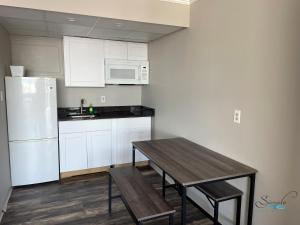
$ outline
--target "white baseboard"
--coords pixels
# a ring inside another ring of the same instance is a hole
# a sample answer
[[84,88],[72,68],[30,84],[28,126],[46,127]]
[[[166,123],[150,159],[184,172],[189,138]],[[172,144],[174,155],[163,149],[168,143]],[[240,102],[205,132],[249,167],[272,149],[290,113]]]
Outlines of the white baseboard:
[[6,200],[2,209],[0,209],[1,210],[0,213],[0,224],[1,222],[4,214],[3,211],[5,211],[6,213],[8,203],[11,196],[12,190],[12,188],[10,188],[8,192],[8,194]]

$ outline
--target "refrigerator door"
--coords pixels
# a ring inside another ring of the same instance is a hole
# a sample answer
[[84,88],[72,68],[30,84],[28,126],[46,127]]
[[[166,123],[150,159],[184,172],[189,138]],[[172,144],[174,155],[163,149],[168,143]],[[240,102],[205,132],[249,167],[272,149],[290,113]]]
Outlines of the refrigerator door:
[[23,141],[9,142],[10,152],[11,174],[12,182],[12,186],[26,185],[52,181],[60,179],[59,178],[58,147],[58,139],[44,139],[46,140],[28,141]]
[[23,77],[5,77],[6,87],[7,109],[9,140],[11,141],[44,139],[57,137],[57,110],[56,87],[56,78],[45,78]]

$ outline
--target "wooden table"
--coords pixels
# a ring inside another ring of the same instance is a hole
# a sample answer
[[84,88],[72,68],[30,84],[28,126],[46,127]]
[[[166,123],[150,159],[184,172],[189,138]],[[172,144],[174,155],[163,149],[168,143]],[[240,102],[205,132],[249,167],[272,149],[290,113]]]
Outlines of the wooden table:
[[225,180],[229,180],[244,177],[248,177],[250,180],[250,188],[248,214],[248,225],[252,225],[253,208],[255,184],[255,177],[257,170],[229,158],[183,138],[174,138],[170,139],[166,139],[146,141],[133,142],[133,165],[135,165],[135,150],[137,149],[147,157],[163,171],[163,195],[165,195],[165,176],[166,174],[172,178],[178,186],[180,191],[182,200],[181,217],[181,224],[186,225],[186,207],[187,195],[186,197],[187,188],[202,183]]

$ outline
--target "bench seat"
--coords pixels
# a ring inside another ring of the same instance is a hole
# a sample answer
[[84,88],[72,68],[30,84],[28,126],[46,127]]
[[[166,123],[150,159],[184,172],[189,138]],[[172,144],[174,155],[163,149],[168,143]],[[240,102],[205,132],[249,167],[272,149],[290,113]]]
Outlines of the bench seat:
[[225,201],[227,200],[236,198],[242,195],[244,193],[243,192],[226,182],[224,181],[219,181],[217,182],[200,184],[196,186],[196,188],[213,200],[219,202]]
[[[216,181],[216,182],[200,184],[196,186],[195,187],[204,194],[212,205],[214,209],[214,215],[213,217],[214,225],[218,225],[220,224],[218,220],[219,208],[219,203],[225,201],[233,199],[236,199],[237,202],[236,207],[236,225],[240,225],[241,205],[241,198],[243,194],[243,192],[228,183],[224,181]],[[204,209],[200,207],[204,214],[209,215]],[[214,203],[211,202],[212,199]]]
[[[137,223],[140,224],[145,221],[165,216],[169,216],[174,214],[175,212],[159,194],[144,178],[138,169],[134,167],[123,167],[119,168],[112,168],[110,171],[110,175],[113,179],[119,190],[121,194],[121,197],[125,204],[128,210],[130,210],[132,215],[136,220]],[[111,183],[110,186],[111,189]]]

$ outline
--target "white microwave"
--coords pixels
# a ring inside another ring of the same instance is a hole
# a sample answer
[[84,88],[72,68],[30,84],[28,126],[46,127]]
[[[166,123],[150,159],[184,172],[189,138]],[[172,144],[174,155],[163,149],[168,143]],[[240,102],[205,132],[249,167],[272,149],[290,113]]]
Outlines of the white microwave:
[[141,84],[139,85],[145,84],[149,84],[149,62],[147,61],[122,60],[112,59],[106,59],[105,62],[105,74],[106,84]]

